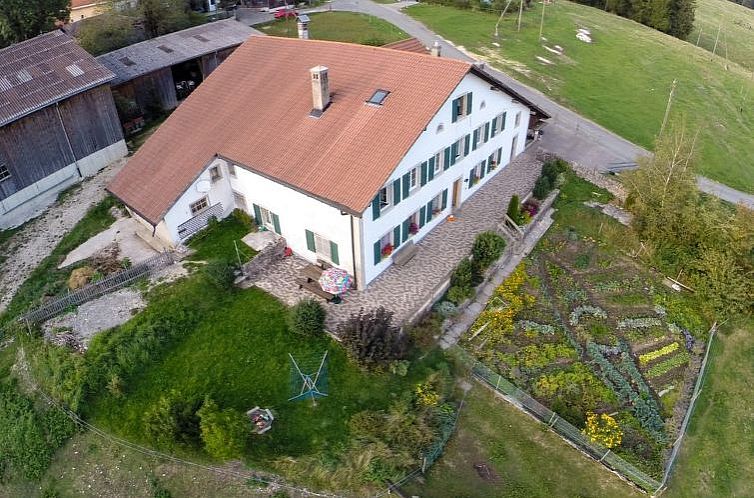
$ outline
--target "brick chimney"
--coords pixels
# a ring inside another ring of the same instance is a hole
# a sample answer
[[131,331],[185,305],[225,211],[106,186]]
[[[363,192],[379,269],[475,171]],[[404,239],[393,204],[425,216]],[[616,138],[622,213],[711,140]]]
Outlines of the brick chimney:
[[317,117],[323,113],[330,104],[330,96],[328,76],[328,68],[320,65],[310,69],[311,86],[312,90],[313,107],[311,115]]

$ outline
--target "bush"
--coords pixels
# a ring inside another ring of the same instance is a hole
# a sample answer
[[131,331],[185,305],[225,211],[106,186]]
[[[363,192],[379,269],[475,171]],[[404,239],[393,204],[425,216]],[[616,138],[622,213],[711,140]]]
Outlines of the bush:
[[48,443],[42,425],[31,400],[22,395],[17,391],[16,386],[12,385],[0,385],[0,459],[0,470],[10,464],[21,473],[24,478],[31,480],[39,479],[47,468],[51,460],[53,449]]
[[319,302],[312,298],[307,298],[300,301],[291,308],[288,313],[287,318],[289,329],[293,332],[303,336],[315,336],[323,333],[326,314],[324,307]]
[[544,200],[547,196],[553,189],[553,184],[547,176],[541,175],[537,180],[534,186],[533,194],[536,198],[540,200]]
[[168,395],[163,395],[145,414],[143,419],[145,433],[149,440],[165,447],[172,447],[175,443],[192,445],[197,444],[200,438],[199,419],[197,412],[201,405],[201,400],[182,400],[180,394],[172,390]]
[[518,224],[520,224],[521,216],[521,205],[520,200],[518,195],[513,195],[510,200],[508,205],[507,212],[507,216],[511,219]]
[[353,358],[357,360],[360,364],[369,368],[375,368],[396,360],[404,359],[408,351],[409,341],[408,335],[392,324],[393,313],[388,311],[384,307],[380,307],[375,310],[364,312],[363,308],[356,314],[352,315],[349,319],[338,326],[338,334],[341,338],[345,347]]
[[553,186],[557,183],[558,177],[566,172],[568,168],[568,163],[561,159],[554,159],[544,163],[542,168],[541,175],[548,178]]
[[255,228],[255,223],[254,219],[250,214],[243,210],[237,208],[233,210],[232,215],[240,224],[250,231],[253,231]]
[[67,414],[55,407],[51,407],[42,415],[41,420],[42,426],[46,435],[46,439],[51,448],[56,449],[62,446],[76,431],[76,424],[69,418]]
[[233,283],[235,279],[235,271],[233,266],[228,262],[217,260],[209,261],[203,270],[211,283],[224,290],[229,290],[233,287]]
[[250,430],[250,423],[244,414],[232,409],[220,410],[216,403],[210,398],[206,398],[202,406],[197,413],[200,419],[201,438],[209,455],[222,460],[227,460],[240,457],[244,452],[248,435]]
[[486,269],[501,256],[506,244],[505,241],[501,236],[494,232],[490,231],[486,231],[477,235],[472,248],[472,253],[473,261],[482,269]]
[[479,266],[464,258],[458,265],[451,276],[450,285],[446,296],[447,300],[457,305],[473,295],[473,288],[482,281],[481,274]]

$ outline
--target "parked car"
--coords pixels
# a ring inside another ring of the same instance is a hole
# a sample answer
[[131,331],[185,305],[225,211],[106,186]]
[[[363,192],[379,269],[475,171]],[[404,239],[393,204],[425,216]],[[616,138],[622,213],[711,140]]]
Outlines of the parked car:
[[291,8],[282,8],[284,9],[277,10],[274,15],[274,19],[285,19],[294,18],[298,17],[298,13],[295,9]]

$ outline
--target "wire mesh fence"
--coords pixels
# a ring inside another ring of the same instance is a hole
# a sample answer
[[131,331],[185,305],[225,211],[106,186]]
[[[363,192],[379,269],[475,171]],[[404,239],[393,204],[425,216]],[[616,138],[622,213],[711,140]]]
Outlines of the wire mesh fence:
[[29,324],[33,324],[42,322],[67,311],[72,307],[77,306],[91,300],[129,285],[140,278],[174,263],[174,255],[170,252],[164,252],[105,278],[59,298],[49,301],[38,307],[32,309],[20,317],[19,321]]
[[507,400],[521,409],[531,414],[549,426],[557,433],[573,445],[596,460],[646,491],[653,493],[661,489],[661,483],[608,449],[591,441],[578,429],[500,375],[494,372],[460,348],[456,348],[457,355],[471,370],[474,377],[499,393]]

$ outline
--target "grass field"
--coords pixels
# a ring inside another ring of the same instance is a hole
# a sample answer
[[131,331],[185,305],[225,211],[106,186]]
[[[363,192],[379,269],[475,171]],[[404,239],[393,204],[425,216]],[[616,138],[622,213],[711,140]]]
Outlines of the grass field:
[[[582,497],[639,498],[642,494],[613,475],[600,464],[585,457],[542,424],[529,417],[505,401],[498,399],[486,388],[475,384],[460,415],[457,433],[446,448],[443,456],[430,471],[424,486],[417,483],[408,488],[409,494],[430,497],[484,498]],[[488,474],[483,466],[478,470],[474,467],[484,465],[492,470]]]
[[[688,37],[688,41],[706,49],[741,65],[749,70],[754,72],[754,9],[747,8],[728,0],[698,0],[696,8],[694,30]],[[715,50],[715,39],[718,39],[718,45]],[[721,33],[718,38],[718,28]]]
[[[732,64],[729,71],[723,70],[723,59],[712,59],[709,52],[646,27],[600,10],[572,3],[564,0],[547,7],[543,35],[548,41],[539,43],[538,38],[542,6],[538,4],[524,14],[521,31],[516,33],[515,16],[506,18],[500,29],[499,48],[492,45],[496,15],[433,5],[417,5],[406,9],[408,13],[442,36],[480,56],[494,66],[539,89],[549,96],[637,144],[650,148],[661,125],[672,81],[678,79],[670,122],[685,122],[690,134],[699,131],[697,147],[700,155],[700,173],[744,191],[754,192],[754,166],[749,159],[754,153],[754,82],[750,73],[740,66]],[[590,28],[594,43],[587,44],[575,39],[576,28]],[[543,45],[553,49],[556,44],[564,48],[563,56],[549,52]],[[540,62],[537,57],[542,57],[551,63]]]
[[[408,38],[406,33],[386,21],[370,15],[346,12],[326,12],[313,14],[309,16],[311,20],[310,28],[310,38],[320,40],[347,42],[378,46]],[[286,20],[279,20],[257,26],[255,27],[268,35],[288,37],[297,37],[297,27],[295,18]]]

